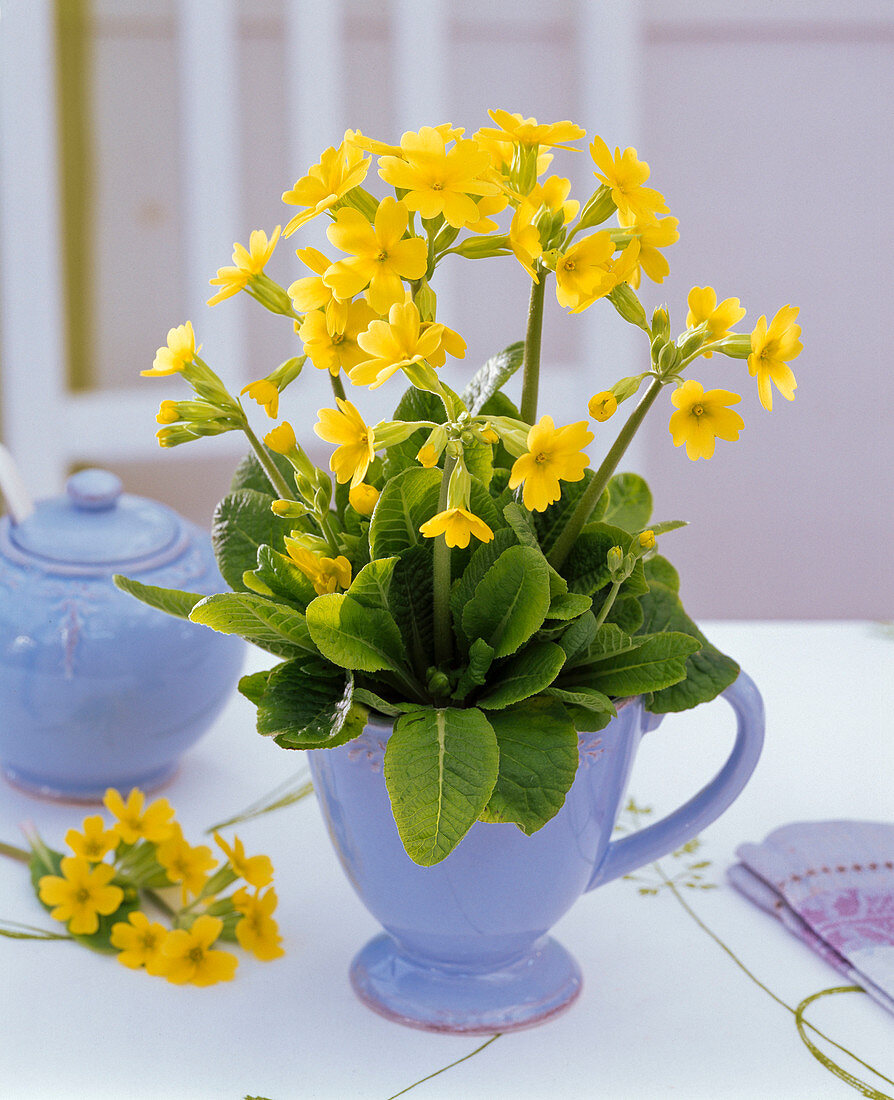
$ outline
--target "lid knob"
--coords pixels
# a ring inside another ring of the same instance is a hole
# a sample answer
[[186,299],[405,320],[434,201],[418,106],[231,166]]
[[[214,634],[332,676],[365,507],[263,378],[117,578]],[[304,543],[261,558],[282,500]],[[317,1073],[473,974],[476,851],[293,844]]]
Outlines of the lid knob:
[[95,468],[88,468],[73,474],[66,483],[66,491],[69,499],[75,508],[86,511],[100,511],[112,509],[117,503],[123,488],[122,480],[109,471]]

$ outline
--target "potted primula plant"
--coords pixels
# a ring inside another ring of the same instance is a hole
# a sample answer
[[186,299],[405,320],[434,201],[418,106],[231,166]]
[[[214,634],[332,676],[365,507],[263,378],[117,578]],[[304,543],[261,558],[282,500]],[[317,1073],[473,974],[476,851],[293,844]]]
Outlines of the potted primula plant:
[[[709,643],[682,608],[676,572],[656,542],[682,523],[652,521],[650,491],[641,476],[615,472],[637,428],[668,388],[671,438],[692,460],[712,457],[716,439],[734,441],[743,427],[736,393],[704,386],[690,374],[716,353],[744,360],[766,410],[772,408],[771,382],[789,400],[796,385],[788,363],[800,351],[797,310],[787,305],[749,332],[732,331],[745,312],[734,297],[719,302],[711,286],[692,288],[683,332],[673,336],[667,308],[647,315],[635,291],[643,275],[660,283],[669,269],[661,250],[678,239],[677,224],[634,149],[611,151],[598,136],[588,145],[597,186],[582,204],[569,198],[570,181],[552,173],[553,150],[572,150],[586,133],[570,121],[548,125],[497,109],[472,137],[447,124],[407,133],[393,146],[351,130],[282,196],[294,213],[281,235],[286,239],[315,217],[329,218],[330,256],[307,246],[296,251],[305,271],[286,289],[264,272],[281,233],[256,230],[213,280],[212,306],[241,291],[295,327],[301,352],[241,391],[277,420],[282,394],[298,391],[307,364],[329,373],[335,401],[318,412],[315,433],[332,447],[328,472],[313,463],[287,419],[258,439],[243,404],[199,355],[191,323],[171,329],[147,376],[179,375],[194,391],[192,399],[161,402],[158,441],[165,448],[238,429],[252,444],[214,518],[213,537],[221,572],[232,591],[205,597],[118,578],[121,587],[166,611],[244,638],[279,658],[273,669],[243,677],[238,688],[257,706],[257,729],[285,748],[311,750],[316,791],[353,882],[390,932],[359,956],[352,975],[359,994],[381,1012],[419,1026],[471,1031],[529,1025],[567,1005],[580,985],[574,962],[542,934],[578,893],[674,846],[724,809],[746,781],[760,747],[759,701],[734,662]],[[686,710],[732,689],[741,728],[730,766],[685,814],[610,847],[609,838],[639,735],[667,712]],[[547,288],[552,282],[559,306],[573,314],[605,302],[643,334],[643,370],[583,392],[589,416],[560,426],[541,407],[541,326]],[[506,278],[527,278],[532,293],[524,340],[496,353],[457,394],[439,373],[448,358],[463,358],[466,344],[438,315],[434,285],[441,265],[473,261],[501,265]],[[394,418],[369,425],[362,411],[364,389],[395,387]],[[512,918],[511,888],[532,902],[558,890],[545,913]],[[517,372],[522,376],[518,406],[503,390]],[[386,195],[367,187],[375,161]]]

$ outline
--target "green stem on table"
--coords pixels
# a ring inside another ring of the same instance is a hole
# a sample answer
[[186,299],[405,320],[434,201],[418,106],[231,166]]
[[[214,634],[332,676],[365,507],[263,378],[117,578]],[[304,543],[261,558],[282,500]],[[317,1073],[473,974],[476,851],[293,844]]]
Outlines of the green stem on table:
[[559,571],[578,536],[589,519],[595,506],[606,487],[638,428],[657,397],[664,383],[659,378],[655,377],[623,427],[613,445],[579,500],[571,517],[556,541],[547,558],[550,565]]
[[470,1053],[415,1082],[388,1098],[388,1100],[395,1100],[419,1085],[431,1079],[478,1054],[495,1041],[501,1037],[502,1033],[496,1033],[480,1046]]
[[524,350],[522,395],[519,413],[521,420],[532,425],[536,422],[538,403],[544,295],[547,270],[543,268],[538,268],[539,282],[532,282]]
[[273,488],[281,499],[291,499],[294,494],[283,477],[270,458],[261,442],[250,427],[247,418],[243,420],[242,427],[257,458]]
[[0,855],[26,863],[30,862],[31,858],[31,852],[27,850],[15,846],[0,842]]
[[343,401],[346,401],[346,394],[342,380],[340,375],[334,375],[330,372],[329,376],[332,390],[335,397]]
[[[705,923],[687,902],[674,882],[668,878],[660,864],[656,862],[652,864],[661,879],[684,910],[707,935],[724,951],[744,974],[779,1005],[790,1013],[818,1036],[847,1055],[886,1082],[894,1084],[894,1082],[803,1018],[803,1011],[813,998],[809,998],[795,1009],[767,987]],[[867,1093],[865,1095],[885,1096],[885,1094]]]
[[[445,665],[451,660],[453,639],[450,615],[450,586],[451,582],[450,549],[447,544],[445,535],[439,535],[434,539],[433,558],[433,623],[435,664],[439,666]],[[457,460],[446,453],[440,490],[438,508],[438,513],[446,511],[450,478]]]

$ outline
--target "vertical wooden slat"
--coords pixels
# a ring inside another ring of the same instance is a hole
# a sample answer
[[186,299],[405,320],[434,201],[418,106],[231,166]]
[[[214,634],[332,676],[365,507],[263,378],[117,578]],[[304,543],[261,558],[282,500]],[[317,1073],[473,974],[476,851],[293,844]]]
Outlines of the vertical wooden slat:
[[3,0],[0,27],[0,226],[2,230],[2,436],[22,469],[30,490],[39,497],[60,490],[67,457],[64,412],[66,381],[65,319],[60,238],[57,116],[55,94],[54,6],[51,0]]
[[186,244],[185,285],[186,316],[193,322],[198,341],[204,345],[203,356],[216,371],[233,383],[241,377],[244,360],[244,302],[241,295],[209,310],[204,304],[212,292],[208,284],[218,267],[229,265],[234,240],[247,242],[241,222],[240,179],[244,166],[239,155],[239,98],[237,5],[234,0],[178,0],[178,26],[181,102],[182,230]]
[[[580,121],[590,135],[597,132],[611,148],[637,146],[640,127],[640,75],[643,14],[639,0],[577,0],[575,38],[579,46],[578,67],[582,79]],[[648,367],[648,351],[642,334],[616,317],[606,303],[598,303],[605,308],[590,308],[583,315],[582,345],[585,351],[580,376],[591,382],[591,390],[604,388],[621,377],[638,373]],[[646,450],[640,438],[636,436],[622,461],[623,468],[643,472]],[[609,364],[607,375],[592,373],[592,363]]]

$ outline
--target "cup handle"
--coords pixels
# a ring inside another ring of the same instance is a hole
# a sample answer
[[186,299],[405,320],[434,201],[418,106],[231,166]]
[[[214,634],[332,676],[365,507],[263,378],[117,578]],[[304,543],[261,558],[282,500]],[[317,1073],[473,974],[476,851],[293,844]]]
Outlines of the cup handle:
[[721,695],[734,710],[737,721],[736,739],[729,757],[714,779],[693,797],[670,815],[640,831],[611,842],[604,858],[594,872],[585,890],[590,890],[613,880],[665,855],[690,840],[720,816],[739,795],[754,771],[762,749],[765,723],[763,702],[755,683],[741,670],[735,682]]

